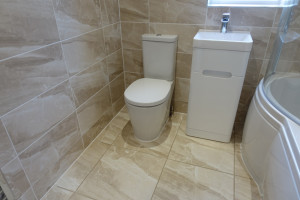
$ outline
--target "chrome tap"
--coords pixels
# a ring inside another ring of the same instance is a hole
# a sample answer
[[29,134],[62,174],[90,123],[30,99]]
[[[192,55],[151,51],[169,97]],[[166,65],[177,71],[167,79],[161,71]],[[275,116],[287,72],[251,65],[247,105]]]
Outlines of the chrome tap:
[[222,24],[220,33],[221,32],[222,33],[226,33],[227,31],[227,26],[229,21],[230,15],[230,13],[223,13],[223,16],[221,20]]

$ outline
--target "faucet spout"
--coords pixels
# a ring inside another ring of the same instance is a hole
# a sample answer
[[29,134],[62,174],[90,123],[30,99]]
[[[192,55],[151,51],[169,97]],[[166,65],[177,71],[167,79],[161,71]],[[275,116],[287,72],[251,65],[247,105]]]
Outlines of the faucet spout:
[[223,13],[223,16],[221,20],[222,24],[220,33],[221,32],[222,33],[227,33],[227,26],[229,21],[230,15],[230,13]]

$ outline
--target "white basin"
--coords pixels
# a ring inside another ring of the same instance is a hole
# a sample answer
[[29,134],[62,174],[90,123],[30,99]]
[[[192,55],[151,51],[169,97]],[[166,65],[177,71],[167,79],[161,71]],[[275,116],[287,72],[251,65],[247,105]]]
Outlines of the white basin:
[[200,48],[219,49],[223,50],[242,51],[249,51],[251,50],[253,41],[251,36],[249,32],[234,32],[222,33],[215,31],[203,31],[201,30],[195,35],[194,40],[193,47],[196,48]]

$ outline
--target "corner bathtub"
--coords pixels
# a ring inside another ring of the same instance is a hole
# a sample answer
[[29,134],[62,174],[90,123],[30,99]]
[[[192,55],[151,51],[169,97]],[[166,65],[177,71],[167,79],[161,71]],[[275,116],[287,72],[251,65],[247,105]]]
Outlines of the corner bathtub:
[[[299,170],[300,162],[300,125],[297,123],[300,117],[300,76],[276,76],[267,81],[265,90],[268,95],[269,99],[265,96],[263,79],[257,88],[249,108],[243,132],[243,138],[241,146],[242,157],[245,165],[248,171],[258,186],[260,193],[264,200],[296,200],[300,199],[299,190],[300,192],[300,174]],[[269,100],[273,101],[273,105]]]

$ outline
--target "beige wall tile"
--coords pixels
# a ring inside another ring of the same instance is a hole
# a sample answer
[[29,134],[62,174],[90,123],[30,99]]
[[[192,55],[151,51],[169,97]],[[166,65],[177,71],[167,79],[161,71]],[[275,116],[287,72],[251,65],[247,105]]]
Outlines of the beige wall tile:
[[173,23],[196,24],[203,24],[205,23],[206,13],[206,7],[207,1],[205,0],[167,0],[163,1],[159,0],[149,0],[150,6],[150,22]]
[[80,128],[85,147],[89,145],[104,128],[109,122],[112,118],[113,114],[112,113],[112,107],[110,95],[108,86],[106,86],[95,95],[79,107],[77,111],[79,123]]
[[86,32],[94,30],[101,26],[100,16],[100,6],[99,1],[89,0],[82,1],[80,0],[66,1],[68,0],[53,0],[54,8],[56,15],[56,19],[59,32],[62,40],[82,34]]
[[74,93],[76,106],[78,107],[107,84],[109,83],[108,77],[107,66],[105,61],[101,61],[97,63],[88,68],[82,72],[74,76],[70,79],[70,83]]
[[125,80],[126,88],[132,83],[136,80],[138,79],[143,78],[143,74],[137,73],[133,73],[125,72]]
[[124,73],[122,73],[122,74],[112,81],[109,86],[110,90],[111,97],[112,99],[112,103],[115,103],[119,98],[123,96],[125,90],[124,79]]
[[10,140],[2,123],[2,121],[0,121],[0,139],[1,137],[0,144],[0,168],[2,167],[14,158],[16,157],[16,154],[12,144],[10,141]]
[[68,78],[66,68],[64,64],[61,47],[60,44],[55,44],[38,50],[9,59],[0,63],[0,86],[1,84],[0,93],[0,116],[22,104]]
[[119,99],[112,103],[114,104],[112,104],[113,110],[113,116],[117,115],[119,111],[123,108],[125,104],[124,95],[122,95]]
[[240,123],[244,123],[248,109],[248,108],[250,104],[256,88],[255,86],[245,85],[244,85],[242,89],[242,90],[239,102],[238,109],[236,115],[235,122]]
[[[223,13],[225,13],[230,12],[230,8],[226,7],[209,7],[207,8],[207,12],[206,23],[205,21],[206,26],[216,26],[220,31],[221,24],[221,20]],[[229,26],[230,26],[231,20],[231,18],[228,25]],[[210,28],[205,28],[208,29],[212,29]]]
[[67,81],[49,91],[37,98],[29,102],[5,116],[2,120],[5,125],[15,147],[17,152],[21,152],[41,136],[48,130],[57,123],[68,115],[72,113],[75,109],[71,87]]
[[190,86],[190,79],[176,78],[175,89],[174,93],[174,97],[175,101],[177,101],[188,102]]
[[121,24],[119,23],[117,24],[111,25],[104,28],[103,33],[104,31],[104,38],[105,42],[106,54],[108,55],[112,53],[121,48]]
[[123,50],[124,58],[124,69],[126,72],[130,72],[143,73],[143,54],[142,50],[137,50],[125,49]]
[[186,102],[178,101],[174,101],[174,111],[176,112],[187,113],[188,109],[188,103]]
[[83,70],[92,64],[103,59],[106,55],[105,50],[105,45],[103,33],[102,29],[95,31],[89,33],[72,39],[66,40],[62,42],[63,51],[65,56],[65,60],[68,68],[69,73],[71,76]]
[[26,1],[12,0],[4,0],[0,2],[0,11],[1,15],[0,20],[0,41],[1,45],[0,50],[0,60],[22,53],[35,49],[42,47],[44,45],[50,44],[59,40],[59,37],[54,14],[51,0],[30,0]]
[[113,80],[123,72],[123,61],[122,50],[120,50],[116,52],[107,57],[106,60],[108,71],[109,77],[109,81],[111,81]]
[[192,53],[192,49],[193,39],[196,34],[200,28],[204,28],[204,26],[196,25],[176,24],[163,24],[151,23],[150,26],[150,33],[161,34],[173,34],[178,35],[178,52],[188,53]]
[[20,163],[18,158],[15,158],[15,159],[0,169],[3,175],[3,176],[6,180],[6,182],[9,186],[12,192],[14,199],[17,199],[21,197],[27,190],[30,186],[25,174]]
[[126,49],[142,49],[142,39],[141,41],[142,34],[149,33],[149,24],[147,23],[135,23],[123,22],[121,23],[122,27],[122,38],[123,48]]
[[176,77],[179,78],[185,78],[189,79],[190,77],[191,72],[192,58],[192,54],[177,53],[176,64]]
[[120,0],[120,11],[121,21],[127,21],[144,22],[149,21],[149,10],[148,6],[149,6],[148,0]]
[[58,179],[67,168],[72,164],[75,159],[79,156],[83,149],[82,141],[80,136],[80,132],[75,112],[61,122],[40,139],[27,149],[20,155],[20,159],[27,175],[33,187],[34,191],[38,198],[41,198],[47,191]]
[[119,1],[117,0],[100,0],[101,12],[100,12],[103,25],[106,25],[115,23],[120,21],[119,10]]
[[245,77],[244,84],[245,85],[257,86],[259,82],[259,76],[263,62],[263,60],[255,59],[249,59],[249,60]]

